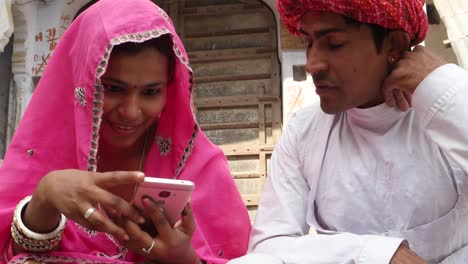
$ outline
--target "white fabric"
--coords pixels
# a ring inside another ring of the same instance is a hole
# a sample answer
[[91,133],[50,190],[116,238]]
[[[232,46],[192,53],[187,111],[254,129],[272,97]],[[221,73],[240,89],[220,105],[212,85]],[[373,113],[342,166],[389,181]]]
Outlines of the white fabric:
[[13,32],[14,28],[13,20],[11,10],[11,0],[4,0],[0,1],[0,53],[4,52],[4,47],[8,44],[10,37]]
[[448,37],[455,54],[456,54],[460,66],[468,70],[468,0],[433,0],[434,3],[447,29]]
[[[468,73],[455,65],[445,65],[431,73],[420,85],[413,96],[413,109],[405,113],[381,105],[368,109],[354,109],[338,115],[326,115],[316,106],[307,108],[297,113],[291,120],[273,154],[269,176],[266,182],[252,232],[249,251],[258,254],[273,256],[285,263],[388,263],[401,242],[406,239],[414,251],[431,263],[438,263],[451,255],[443,264],[468,263],[468,154]],[[307,234],[310,227],[316,228],[318,234]],[[234,263],[244,263],[241,258]]]

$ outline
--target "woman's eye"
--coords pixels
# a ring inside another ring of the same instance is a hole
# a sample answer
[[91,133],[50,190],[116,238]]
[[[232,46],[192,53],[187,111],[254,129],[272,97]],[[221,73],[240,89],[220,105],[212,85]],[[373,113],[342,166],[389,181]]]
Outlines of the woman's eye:
[[155,88],[151,88],[149,89],[145,89],[143,92],[143,94],[149,96],[156,95],[160,93],[160,89]]
[[119,86],[115,85],[103,85],[104,88],[106,92],[115,93],[117,93],[123,91],[123,88]]
[[329,45],[330,49],[335,50],[340,48],[344,46],[344,44],[332,44],[330,43]]

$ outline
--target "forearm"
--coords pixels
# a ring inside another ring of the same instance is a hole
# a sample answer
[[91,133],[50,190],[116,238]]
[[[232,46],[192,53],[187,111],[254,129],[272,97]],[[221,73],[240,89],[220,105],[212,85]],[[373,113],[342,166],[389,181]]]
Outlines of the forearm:
[[[41,234],[45,234],[49,233],[53,231],[59,226],[60,218],[61,217],[60,212],[47,202],[47,200],[36,189],[36,191],[29,202],[22,210],[17,212],[15,216],[15,225],[17,226],[19,221],[21,221],[25,227],[27,229],[33,232]],[[13,246],[13,254],[16,255],[23,252],[27,252],[27,250],[22,246],[15,242]],[[24,232],[24,230],[18,229],[20,232]]]
[[328,235],[320,234],[311,234],[298,237],[289,236],[277,237],[273,237],[256,245],[250,252],[270,255],[279,259],[286,263],[320,263],[325,260],[331,263],[360,263],[364,264],[383,263],[389,263],[402,241],[401,239],[389,237],[368,235],[358,235],[347,233],[329,234]]
[[405,245],[402,244],[397,250],[391,260],[390,264],[426,264],[427,262],[412,251]]
[[58,225],[60,218],[60,212],[54,207],[44,198],[39,194],[35,193],[32,198],[28,205],[25,209],[22,216],[23,221],[26,226],[32,231],[39,233],[47,233],[53,231]]

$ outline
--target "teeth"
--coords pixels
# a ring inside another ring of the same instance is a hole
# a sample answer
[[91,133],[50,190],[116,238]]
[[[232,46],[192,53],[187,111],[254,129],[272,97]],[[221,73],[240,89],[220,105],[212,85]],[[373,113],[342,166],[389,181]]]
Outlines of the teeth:
[[134,129],[134,127],[128,126],[117,126],[118,129],[125,130],[130,130]]

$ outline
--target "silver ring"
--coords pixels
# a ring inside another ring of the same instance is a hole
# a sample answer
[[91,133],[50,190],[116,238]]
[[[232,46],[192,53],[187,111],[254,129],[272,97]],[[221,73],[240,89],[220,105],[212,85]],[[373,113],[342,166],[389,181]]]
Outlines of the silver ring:
[[93,214],[96,209],[97,208],[92,207],[90,208],[84,213],[84,217],[86,220]]
[[148,254],[150,254],[150,252],[153,248],[155,244],[155,242],[153,239],[151,245],[147,248],[142,248],[142,251]]

